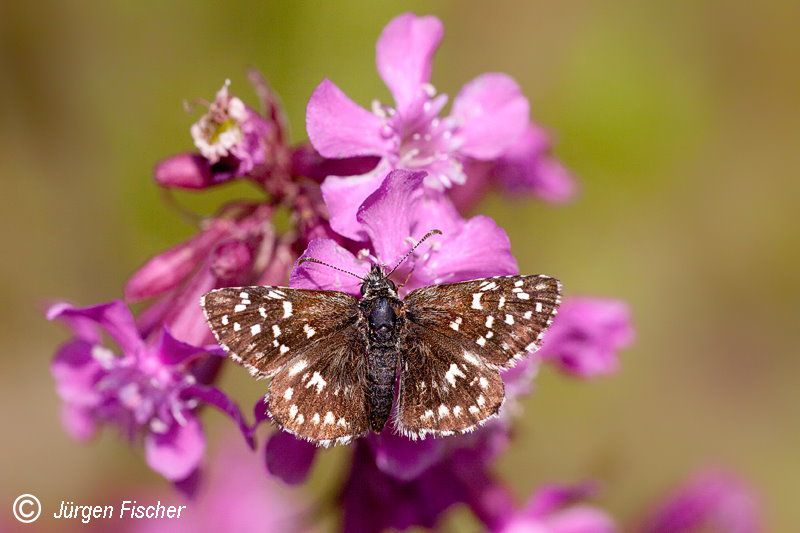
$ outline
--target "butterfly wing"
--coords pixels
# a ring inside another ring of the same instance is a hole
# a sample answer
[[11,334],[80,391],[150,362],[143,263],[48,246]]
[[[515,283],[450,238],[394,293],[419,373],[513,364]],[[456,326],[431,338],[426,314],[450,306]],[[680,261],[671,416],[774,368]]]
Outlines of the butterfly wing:
[[207,320],[218,342],[231,357],[258,377],[271,377],[302,351],[317,343],[322,343],[353,323],[358,318],[358,300],[342,292],[295,289],[265,286],[216,289],[206,294],[201,302]]
[[343,444],[366,433],[369,427],[368,417],[366,357],[365,342],[358,328],[353,325],[303,350],[283,369],[272,380],[268,397],[268,409],[272,419],[284,429],[300,437],[320,445]]
[[527,354],[538,349],[543,335],[556,313],[560,300],[560,283],[552,278],[542,275],[495,277],[452,284],[431,286],[412,291],[404,301],[407,334],[402,348],[403,366],[396,423],[401,432],[411,436],[435,433],[463,432],[471,430],[498,412],[504,399],[504,388],[498,370],[508,368]]
[[360,317],[357,300],[346,293],[264,286],[218,289],[206,294],[201,302],[208,322],[219,343],[233,359],[258,377],[272,377],[268,399],[268,409],[273,420],[282,427],[298,436],[321,445],[343,442],[366,432],[368,426],[365,394],[366,368],[365,342],[358,328]]

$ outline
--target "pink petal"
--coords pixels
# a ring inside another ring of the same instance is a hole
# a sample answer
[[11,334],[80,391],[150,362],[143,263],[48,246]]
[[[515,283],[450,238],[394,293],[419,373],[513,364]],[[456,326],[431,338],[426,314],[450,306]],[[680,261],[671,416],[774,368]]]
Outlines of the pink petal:
[[182,391],[182,398],[186,399],[193,398],[207,405],[213,406],[221,412],[225,414],[235,423],[247,442],[251,449],[255,449],[255,445],[252,434],[255,427],[249,425],[237,404],[223,392],[215,387],[199,385],[193,385],[186,388]]
[[493,174],[509,193],[513,194],[522,193],[531,193],[545,201],[555,203],[564,203],[574,198],[578,188],[576,180],[563,165],[550,154],[550,141],[543,129],[531,124],[503,154],[497,161]]
[[146,461],[151,468],[168,479],[174,481],[183,480],[199,467],[205,451],[205,438],[199,421],[191,415],[183,425],[174,422],[171,428],[164,434],[148,432],[144,444]]
[[68,403],[64,403],[61,408],[61,422],[63,427],[70,435],[73,439],[84,442],[89,440],[97,433],[97,427],[94,420],[89,411],[77,406]]
[[79,339],[74,339],[66,343],[59,348],[51,364],[50,371],[56,383],[56,390],[63,401],[70,405],[82,408],[93,407],[100,402],[101,396],[95,385],[102,376],[104,371],[99,361],[92,354],[92,350],[96,346]]
[[493,73],[481,75],[464,86],[454,101],[452,115],[460,125],[458,134],[463,141],[460,152],[468,156],[485,160],[497,158],[525,131],[528,123],[529,106],[517,83],[510,77],[504,74]]
[[445,443],[442,439],[429,438],[417,441],[413,441],[403,436],[386,431],[379,435],[371,435],[368,441],[373,450],[376,466],[384,473],[396,479],[404,481],[410,481],[421,475],[429,468],[441,460],[445,450]]
[[633,343],[634,333],[628,305],[617,299],[585,298],[569,298],[563,303],[551,328],[545,335],[542,348],[538,353],[541,358],[556,365],[563,371],[576,377],[589,378],[614,373],[619,367],[618,352]]
[[213,173],[209,161],[201,155],[194,153],[183,153],[168,158],[155,165],[154,174],[155,181],[161,186],[188,189],[202,189],[222,183],[226,180],[220,178]]
[[610,516],[605,512],[599,509],[585,505],[581,505],[559,512],[545,521],[546,530],[550,533],[615,533],[619,530]]
[[381,77],[389,88],[395,100],[398,110],[404,110],[423,93],[422,86],[430,81],[433,56],[443,36],[443,25],[438,18],[432,16],[418,17],[410,12],[396,17],[385,27],[376,45],[376,57],[377,67]]
[[[327,266],[309,262],[296,265],[290,276],[290,286],[299,288],[333,290],[341,291],[356,295],[359,294],[362,281],[356,277]],[[312,240],[301,257],[310,257],[363,277],[369,272],[370,264],[364,261],[358,261],[355,256],[332,240],[323,238]]]
[[271,435],[265,447],[265,461],[268,472],[272,475],[291,485],[302,483],[307,477],[313,464],[317,449],[315,445],[311,443],[298,438],[284,431],[279,431]]
[[484,216],[476,216],[466,222],[459,233],[451,237],[442,239],[442,244],[432,255],[421,273],[416,277],[429,283],[446,283],[500,275],[510,275],[518,273],[517,263],[510,251],[510,243],[506,234],[491,218]]
[[379,155],[385,152],[386,142],[381,136],[382,120],[349,99],[334,83],[325,79],[318,86],[313,93],[307,106],[306,123],[309,139],[316,150],[325,157],[334,158],[344,158],[358,156]]
[[159,295],[178,286],[198,265],[199,260],[205,257],[223,233],[220,223],[215,225],[184,242],[177,245],[151,258],[130,277],[124,289],[126,299],[134,301]]
[[421,186],[427,173],[404,170],[394,170],[387,175],[378,189],[365,199],[359,208],[356,217],[363,226],[372,243],[372,247],[380,261],[387,265],[393,264],[398,258],[409,250],[411,245],[409,236],[418,238],[422,235],[413,235],[416,221],[414,208],[423,191]]
[[367,235],[356,217],[357,211],[362,202],[379,187],[385,178],[388,167],[380,163],[375,169],[366,174],[360,176],[344,177],[329,176],[321,185],[321,189],[324,201],[328,209],[330,219],[329,222],[332,229],[339,234],[352,240],[363,241],[367,239]]
[[80,308],[65,304],[57,304],[49,308],[47,315],[48,320],[59,319],[81,319],[93,322],[105,329],[125,353],[136,354],[144,345],[136,326],[133,316],[127,306],[120,299],[111,302]]

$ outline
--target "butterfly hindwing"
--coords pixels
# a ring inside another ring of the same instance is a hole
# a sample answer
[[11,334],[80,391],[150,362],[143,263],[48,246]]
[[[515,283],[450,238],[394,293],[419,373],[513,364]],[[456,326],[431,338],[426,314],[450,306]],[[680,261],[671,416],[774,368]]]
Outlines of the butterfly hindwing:
[[560,301],[560,283],[548,276],[509,276],[480,279],[452,284],[428,286],[411,292],[404,301],[405,307],[406,333],[401,352],[402,364],[400,395],[395,423],[401,432],[413,438],[430,433],[443,435],[471,430],[498,413],[504,399],[504,389],[499,370],[511,367],[518,360],[539,347],[543,334],[555,315]]
[[244,366],[253,374],[259,377],[271,377],[300,353],[317,343],[324,344],[355,320],[358,315],[358,300],[342,292],[296,289],[266,286],[215,289],[205,295],[201,303],[207,320],[217,340],[233,359]]
[[479,279],[451,284],[428,286],[411,292],[405,300],[407,319],[447,338],[479,356],[490,367],[504,369],[513,366],[516,361],[539,348],[544,333],[556,314],[560,300],[560,284],[556,279],[541,275],[526,276],[508,276]]
[[468,350],[432,329],[410,322],[408,322],[406,339],[401,348],[402,358],[400,388],[395,423],[399,432],[413,439],[422,438],[428,433],[442,435],[473,430],[483,422],[497,414],[504,400],[504,385],[498,371],[487,366],[474,351]]
[[268,400],[268,409],[272,419],[284,429],[300,437],[320,445],[326,446],[335,443],[347,443],[353,438],[365,434],[369,428],[366,392],[367,381],[365,343],[359,328],[354,323],[333,336],[302,351],[272,379]]

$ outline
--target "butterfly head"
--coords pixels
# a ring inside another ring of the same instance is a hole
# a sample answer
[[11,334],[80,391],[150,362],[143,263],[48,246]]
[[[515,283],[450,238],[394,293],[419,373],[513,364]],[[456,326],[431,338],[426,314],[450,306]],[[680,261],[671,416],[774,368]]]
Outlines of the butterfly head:
[[388,277],[381,266],[376,264],[372,266],[370,271],[365,278],[361,286],[361,293],[364,298],[386,297],[397,298],[397,290],[395,285]]

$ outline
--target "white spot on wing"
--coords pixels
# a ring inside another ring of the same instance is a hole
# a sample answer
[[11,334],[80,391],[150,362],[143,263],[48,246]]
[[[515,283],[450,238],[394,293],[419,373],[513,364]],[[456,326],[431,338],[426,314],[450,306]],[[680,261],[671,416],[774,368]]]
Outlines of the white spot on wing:
[[506,300],[505,296],[501,295],[499,299],[498,305],[498,309],[502,309],[504,307]]
[[244,304],[237,304],[234,308],[234,312],[239,312],[243,311],[248,307]]
[[238,331],[237,332],[241,330],[241,324],[237,322],[234,322],[233,327],[234,331]]
[[465,351],[464,352],[463,356],[466,361],[474,365],[479,366],[481,363],[479,359],[473,354],[471,352]]
[[541,302],[536,302],[535,307],[536,312],[538,313],[542,312],[543,306]]
[[283,398],[287,400],[289,400],[292,398],[293,394],[293,389],[291,386],[284,391]]
[[272,331],[275,338],[279,337],[280,336],[282,332],[279,326],[277,324],[272,326]]
[[293,313],[293,309],[292,302],[287,300],[286,299],[283,303],[283,309],[284,311],[283,318],[287,318],[291,317]]
[[332,425],[334,424],[336,419],[335,418],[334,414],[330,411],[328,411],[325,416],[323,423]]
[[476,343],[480,346],[484,347],[486,343],[486,339],[482,336],[480,336],[476,341]]
[[524,300],[528,300],[530,299],[530,295],[528,293],[524,292],[520,292],[516,294],[518,298]]
[[254,336],[260,333],[261,331],[261,326],[258,324],[254,324],[256,325],[252,325],[250,329],[251,331],[251,335]]
[[473,296],[471,308],[479,310],[483,309],[483,308],[480,301],[482,296],[483,296],[483,293],[475,293],[471,296]]
[[223,325],[228,325],[229,321],[229,319],[228,315],[223,315],[221,319],[222,326]]
[[303,329],[307,336],[307,338],[312,338],[310,337],[314,336],[315,332],[314,328],[312,328],[308,323],[304,324]]
[[305,359],[301,359],[295,363],[289,370],[289,376],[294,376],[298,374],[304,370],[308,365],[307,361]]
[[318,395],[324,389],[328,382],[322,377],[320,373],[315,371],[310,379],[306,385],[306,389],[313,386],[316,386],[316,390]]
[[283,344],[281,344],[279,350],[280,354],[284,354],[289,351],[289,347]]
[[514,317],[512,316],[513,315],[507,314],[505,316],[505,322],[510,325],[513,325],[514,323]]
[[438,409],[438,414],[440,419],[441,418],[448,416],[449,412],[449,410],[447,406],[443,404],[441,404]]
[[493,322],[494,322],[494,318],[492,315],[488,315],[486,319],[485,326],[488,328],[492,328]]
[[289,409],[289,413],[290,419],[294,419],[297,415],[299,410],[297,405],[296,404],[292,404]]
[[456,378],[459,377],[463,378],[466,377],[465,375],[458,367],[455,363],[452,363],[449,368],[449,369],[445,374],[445,379],[451,386],[455,387],[456,383]]

